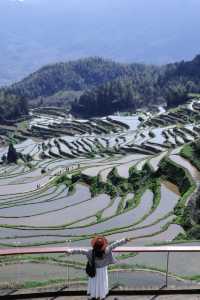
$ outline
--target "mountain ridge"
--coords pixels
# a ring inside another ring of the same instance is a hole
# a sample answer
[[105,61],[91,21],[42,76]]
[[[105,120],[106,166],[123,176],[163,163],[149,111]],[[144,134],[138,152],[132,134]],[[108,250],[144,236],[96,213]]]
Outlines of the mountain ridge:
[[200,93],[200,54],[191,61],[183,61],[158,67],[153,65],[135,64],[122,64],[109,60],[98,57],[84,59],[51,65],[45,66],[22,80],[21,81],[1,90],[6,91],[6,95],[15,95],[21,99],[25,99],[32,107],[45,106],[61,106],[69,108],[72,107],[71,113],[85,117],[89,117],[114,113],[117,111],[134,111],[139,108],[151,109],[153,106],[163,104],[170,106],[175,106],[185,102],[187,98],[188,93]]
[[200,20],[198,14],[200,7],[200,2],[196,0],[170,0],[166,1],[154,0],[123,0],[123,6],[121,0],[86,0],[82,1],[78,0],[51,0],[27,0],[22,3],[5,0],[0,0],[1,17],[0,22],[0,38],[1,42],[0,53],[0,85],[6,85],[19,80],[46,64],[77,59],[81,57],[100,56],[126,63],[135,62],[150,64],[163,64],[178,61],[184,58],[188,60],[199,52],[199,44],[195,28],[200,28]]

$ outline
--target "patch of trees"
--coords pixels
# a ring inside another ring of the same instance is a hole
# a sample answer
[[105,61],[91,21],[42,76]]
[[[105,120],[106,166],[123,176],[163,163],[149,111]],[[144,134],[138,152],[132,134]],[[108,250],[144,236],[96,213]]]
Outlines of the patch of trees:
[[28,113],[28,105],[26,100],[24,97],[14,94],[9,93],[8,91],[2,90],[0,92],[0,123],[6,123],[7,120],[14,120],[22,116],[23,115],[27,115]]
[[106,83],[96,88],[87,91],[81,96],[79,100],[74,102],[72,106],[72,113],[79,114],[85,116],[91,116],[104,115],[118,111],[134,111],[138,108],[150,108],[154,105],[166,103],[168,107],[171,107],[183,104],[188,100],[188,93],[200,93],[200,56],[197,56],[193,61],[176,63],[158,68],[143,65],[143,68],[136,68],[133,73],[129,76],[117,78],[116,80]]
[[12,143],[11,142],[8,149],[7,158],[7,162],[10,163],[16,163],[18,158],[18,156],[17,152]]
[[193,164],[200,172],[200,139],[195,140],[195,141],[185,145],[181,150],[181,155],[191,162],[192,166]]
[[156,99],[155,95],[159,93],[159,87],[156,86],[156,80],[150,72],[149,72],[148,76],[142,76],[142,74],[136,78],[132,79],[131,77],[127,78],[120,78],[113,81],[108,82],[101,86],[91,90],[87,91],[80,97],[79,101],[75,101],[72,105],[72,112],[82,115],[86,117],[91,116],[99,116],[111,114],[117,111],[130,111],[134,112],[138,108],[144,106],[144,104],[148,102],[148,105],[153,105],[158,104],[165,101],[160,97]]
[[[7,154],[4,154],[2,157],[2,161],[4,164],[8,164],[17,163],[18,159],[20,159],[26,163],[28,164],[29,163],[32,161],[32,158],[30,154],[23,154],[19,152],[17,152],[13,144],[14,143],[10,143],[9,145]],[[31,166],[31,164],[28,165]]]

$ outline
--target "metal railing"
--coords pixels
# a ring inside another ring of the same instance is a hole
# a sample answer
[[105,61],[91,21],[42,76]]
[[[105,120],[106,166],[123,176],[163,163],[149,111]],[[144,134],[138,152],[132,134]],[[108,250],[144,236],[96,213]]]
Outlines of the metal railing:
[[[170,254],[173,253],[182,253],[186,252],[193,253],[200,253],[200,246],[154,246],[152,247],[119,247],[113,250],[113,252],[122,254],[125,253],[165,253],[167,254],[166,259],[166,267],[165,286],[167,289],[168,285],[169,272]],[[19,247],[18,245],[18,247],[6,249],[0,249],[0,257],[7,256],[25,255],[40,254],[60,254],[65,253],[69,250],[67,249],[75,248],[79,248],[77,247]],[[195,294],[196,293],[200,293],[200,290],[196,290]],[[81,248],[85,249],[89,249],[86,247],[81,247]],[[66,271],[69,272],[69,270]]]

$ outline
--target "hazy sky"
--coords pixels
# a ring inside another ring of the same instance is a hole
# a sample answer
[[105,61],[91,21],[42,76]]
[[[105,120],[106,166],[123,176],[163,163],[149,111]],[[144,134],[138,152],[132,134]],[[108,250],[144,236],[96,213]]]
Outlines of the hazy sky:
[[[100,56],[126,62],[164,63],[184,59],[188,60],[200,52],[199,34],[200,22],[200,0],[27,0],[23,1],[15,0],[0,0],[0,70],[3,74],[5,82],[13,77],[18,78],[43,65],[49,63],[88,56]],[[0,73],[0,84],[2,79]]]

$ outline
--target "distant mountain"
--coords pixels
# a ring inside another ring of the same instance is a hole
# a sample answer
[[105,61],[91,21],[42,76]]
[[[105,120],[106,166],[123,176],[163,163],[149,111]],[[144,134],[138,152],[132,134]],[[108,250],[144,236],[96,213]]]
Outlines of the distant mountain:
[[65,63],[57,63],[52,65],[48,65],[44,67],[33,73],[21,81],[10,86],[9,90],[13,93],[19,94],[29,99],[29,101],[41,96],[44,97],[50,96],[61,91],[83,91],[102,84],[108,81],[114,80],[118,77],[131,76],[134,68],[143,68],[143,66],[139,64],[129,65],[122,64],[96,57],[93,58],[82,59]]
[[15,94],[28,100],[30,105],[34,107],[40,105],[66,106],[68,107],[84,93],[84,91],[100,86],[105,83],[112,81],[119,78],[130,78],[140,77],[147,73],[151,76],[153,76],[153,72],[157,76],[161,68],[153,66],[147,66],[143,64],[123,64],[97,57],[82,59],[65,63],[59,63],[45,66],[17,83],[16,83],[5,89],[11,94]]
[[117,111],[134,111],[139,108],[151,108],[156,105],[165,104],[169,106],[175,106],[184,103],[188,98],[188,93],[200,93],[200,55],[187,62],[183,61],[158,67],[158,66],[139,64],[122,64],[96,57],[46,66],[40,69],[19,82],[14,84],[2,91],[9,95],[14,95],[20,99],[25,99],[32,106],[38,106],[43,105],[72,107],[72,113],[83,117],[88,117],[111,114]]
[[7,84],[18,80],[46,64],[91,56],[101,56],[123,62],[139,62],[161,64],[177,61],[184,59],[189,60],[199,52],[198,30],[200,26],[200,20],[199,16],[200,6],[200,0],[108,0],[26,0],[22,1],[16,0],[0,0],[0,85]]

